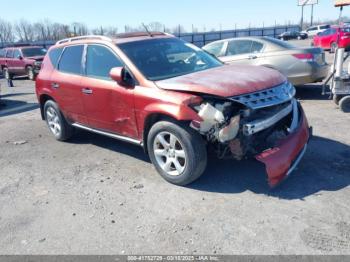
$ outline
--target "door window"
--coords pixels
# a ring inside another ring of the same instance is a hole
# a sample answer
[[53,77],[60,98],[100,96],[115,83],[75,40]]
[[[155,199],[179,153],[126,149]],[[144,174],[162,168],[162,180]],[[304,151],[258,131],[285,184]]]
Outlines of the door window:
[[261,52],[264,46],[262,43],[256,41],[252,41],[251,53],[257,53]]
[[219,42],[210,44],[204,48],[204,50],[211,54],[212,54],[218,57],[223,55],[223,51],[222,53],[224,42],[222,41],[223,42]]
[[7,51],[3,49],[1,50],[0,51],[0,57],[5,57],[6,52]]
[[124,65],[121,61],[112,51],[105,47],[98,45],[89,45],[87,50],[86,65],[86,75],[89,77],[105,79],[111,79],[109,75],[110,70],[115,67],[121,67]]
[[233,55],[237,55],[249,53],[251,52],[252,41],[250,40],[234,40],[229,42],[228,47],[227,54],[228,56]]
[[18,59],[21,55],[21,53],[19,52],[20,51],[16,49],[14,52],[14,58]]
[[7,52],[6,57],[7,58],[13,58],[13,49],[9,49]]
[[81,74],[82,72],[82,68],[81,63],[82,65],[82,59],[83,49],[84,49],[83,45],[75,45],[77,46],[72,46],[66,47],[60,60],[58,68],[59,70],[60,71],[73,74]]

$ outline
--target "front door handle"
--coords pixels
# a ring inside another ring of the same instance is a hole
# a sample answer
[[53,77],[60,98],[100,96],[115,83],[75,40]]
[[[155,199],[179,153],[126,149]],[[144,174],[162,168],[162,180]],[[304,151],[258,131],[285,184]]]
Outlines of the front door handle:
[[52,88],[57,89],[59,88],[59,84],[57,83],[52,83],[51,86]]
[[82,93],[87,94],[92,94],[93,92],[94,91],[88,88],[83,88],[82,91]]

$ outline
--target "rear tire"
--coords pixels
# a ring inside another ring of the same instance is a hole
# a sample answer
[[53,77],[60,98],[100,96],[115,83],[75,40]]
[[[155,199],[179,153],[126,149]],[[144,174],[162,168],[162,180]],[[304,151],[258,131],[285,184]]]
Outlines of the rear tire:
[[35,80],[35,75],[34,70],[32,66],[28,66],[27,65],[26,70],[29,80],[33,80],[31,81]]
[[333,102],[337,105],[339,105],[339,101],[341,100],[343,96],[339,95],[333,95]]
[[207,160],[207,152],[205,143],[201,135],[188,126],[171,120],[158,122],[152,126],[147,139],[147,146],[149,155],[151,160],[159,174],[166,180],[171,183],[176,185],[183,186],[189,184],[200,177],[206,168]]
[[12,80],[13,78],[13,76],[9,71],[7,67],[4,67],[3,70],[3,74],[5,79],[8,80]]
[[331,46],[330,53],[335,53],[336,49],[338,48],[338,44],[334,42],[330,44],[332,45]]
[[350,113],[350,96],[346,96],[342,98],[339,102],[339,106],[342,112],[343,111],[345,113]]
[[74,133],[74,129],[66,120],[60,110],[58,106],[54,101],[50,100],[49,100],[45,103],[44,108],[45,120],[51,132],[54,136],[56,140],[63,141],[65,141],[72,137],[73,133]]

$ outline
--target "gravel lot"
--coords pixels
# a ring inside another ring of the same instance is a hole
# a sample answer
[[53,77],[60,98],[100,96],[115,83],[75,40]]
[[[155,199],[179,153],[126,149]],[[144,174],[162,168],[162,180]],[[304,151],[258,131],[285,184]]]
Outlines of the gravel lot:
[[298,88],[297,95],[304,107],[310,123],[314,128],[314,137],[311,141],[307,152],[299,167],[287,181],[274,191],[268,189],[263,165],[254,161],[235,162],[210,159],[206,173],[196,182],[187,187],[178,187],[165,182],[157,173],[141,148],[98,135],[80,131],[71,141],[64,143],[55,141],[44,122],[41,121],[34,91],[34,82],[23,79],[14,80],[15,88],[6,88],[6,82],[1,79],[2,97],[7,106],[0,108],[0,254],[193,254],[350,254],[350,114],[342,114],[333,103],[321,95],[320,85],[311,85]]

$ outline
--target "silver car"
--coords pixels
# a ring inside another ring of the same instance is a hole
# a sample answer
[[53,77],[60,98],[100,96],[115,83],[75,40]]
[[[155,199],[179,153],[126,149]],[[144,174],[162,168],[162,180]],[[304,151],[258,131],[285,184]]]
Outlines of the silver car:
[[325,59],[325,55],[323,50],[319,48],[300,48],[274,38],[266,37],[241,37],[239,38],[227,39],[213,42],[203,47],[204,50],[214,55],[224,62],[230,64],[243,64],[263,66],[275,69],[279,71],[287,77],[292,84],[296,85],[301,85],[309,83],[319,82],[326,78],[329,70]]

